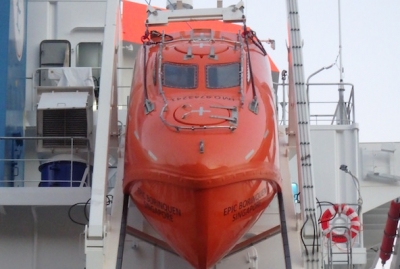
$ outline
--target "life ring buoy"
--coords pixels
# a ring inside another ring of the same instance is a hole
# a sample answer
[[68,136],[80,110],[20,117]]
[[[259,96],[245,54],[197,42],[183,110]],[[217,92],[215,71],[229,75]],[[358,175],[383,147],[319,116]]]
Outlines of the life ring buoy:
[[347,238],[345,234],[338,234],[331,230],[332,226],[331,228],[330,222],[336,214],[341,213],[345,214],[351,223],[349,236],[350,234],[352,239],[360,232],[360,228],[361,224],[358,216],[356,212],[350,207],[344,204],[336,204],[326,210],[321,217],[320,221],[323,232],[327,238],[337,243],[343,243],[347,242]]

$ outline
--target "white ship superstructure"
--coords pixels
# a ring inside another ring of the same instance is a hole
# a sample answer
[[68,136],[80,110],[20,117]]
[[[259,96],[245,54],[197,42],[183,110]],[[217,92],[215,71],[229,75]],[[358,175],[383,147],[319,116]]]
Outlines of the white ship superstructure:
[[[0,141],[0,256],[0,267],[5,269],[22,268],[119,268],[151,269],[192,268],[156,232],[122,191],[125,133],[131,83],[136,53],[142,44],[134,40],[128,40],[122,12],[130,6],[129,14],[146,11],[163,14],[161,10],[135,2],[123,5],[117,0],[5,0],[0,5]],[[275,85],[282,182],[282,199],[276,198],[252,228],[222,260],[212,267],[217,269],[238,268],[373,268],[380,265],[379,255],[394,259],[383,268],[399,268],[398,251],[399,246],[395,240],[399,212],[394,209],[388,221],[389,207],[397,207],[400,194],[399,180],[400,143],[360,143],[357,119],[357,85],[341,82],[313,83],[313,74],[304,74],[301,33],[297,0],[286,0],[290,40],[288,73],[282,69]],[[170,1],[170,8],[196,7],[192,1]],[[209,16],[210,9],[206,11],[192,9],[192,16]],[[218,0],[220,10],[231,10]],[[239,10],[243,3],[239,2],[236,6]]]

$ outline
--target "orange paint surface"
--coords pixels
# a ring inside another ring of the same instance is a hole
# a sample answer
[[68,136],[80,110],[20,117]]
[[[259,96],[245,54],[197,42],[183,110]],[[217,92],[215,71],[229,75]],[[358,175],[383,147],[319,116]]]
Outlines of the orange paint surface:
[[[249,46],[254,83],[258,104],[258,114],[249,111],[249,104],[254,100],[248,65],[247,50],[242,52],[236,33],[214,31],[214,40],[207,40],[210,30],[198,30],[194,40],[188,40],[191,31],[180,31],[171,35],[173,40],[160,44],[148,45],[146,51],[141,50],[137,56],[127,121],[125,159],[124,192],[128,193],[145,218],[174,250],[196,268],[206,269],[212,266],[232,249],[241,237],[252,227],[279,189],[280,179],[278,157],[277,127],[272,86],[270,62],[251,41]],[[179,78],[166,77],[167,65],[175,67],[190,67],[192,71]],[[228,73],[220,69],[206,71],[210,68],[233,65],[241,67],[243,58],[243,75],[238,71]],[[146,114],[144,108],[146,93],[144,85],[147,89],[147,99],[154,104],[154,110]],[[218,83],[227,83],[228,87],[212,88],[214,76],[224,76]],[[189,75],[190,88],[177,88],[170,84],[186,81]],[[212,46],[214,54],[210,53]]]

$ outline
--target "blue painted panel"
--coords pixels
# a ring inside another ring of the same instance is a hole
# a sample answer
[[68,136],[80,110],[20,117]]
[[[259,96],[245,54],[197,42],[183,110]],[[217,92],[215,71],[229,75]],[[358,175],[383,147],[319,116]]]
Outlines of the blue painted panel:
[[[19,137],[24,135],[23,121],[25,98],[26,51],[26,8],[27,4],[26,0],[2,0],[0,3],[0,98],[0,137]],[[23,179],[23,162],[16,161],[0,162],[0,186],[15,186],[19,184],[14,184],[18,178]],[[21,140],[0,140],[0,159],[18,159],[23,158],[23,144]]]
[[[6,107],[6,100],[7,102],[6,93],[7,87],[8,65],[8,55],[10,15],[10,1],[0,1],[0,65],[0,136],[5,136]],[[4,158],[5,144],[5,140],[0,140],[0,158],[3,159]],[[0,180],[5,180],[4,179],[4,162],[0,162]],[[1,181],[0,182],[0,186],[2,186]]]

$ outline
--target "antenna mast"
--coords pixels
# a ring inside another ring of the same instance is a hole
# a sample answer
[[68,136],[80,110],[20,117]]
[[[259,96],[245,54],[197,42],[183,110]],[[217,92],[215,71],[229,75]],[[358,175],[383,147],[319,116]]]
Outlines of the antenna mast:
[[[346,108],[344,100],[344,92],[345,90],[343,85],[339,85],[339,90],[338,88],[339,94],[338,111],[337,118],[337,122],[339,125],[348,124],[349,122],[348,120]],[[343,81],[343,75],[342,56],[342,52],[341,31],[341,13],[340,0],[338,0],[338,10],[339,30],[339,53],[340,83],[344,82]]]
[[341,31],[341,9],[340,0],[338,0],[338,10],[339,28],[339,55],[340,73],[340,82],[343,82],[343,74],[342,57],[342,48]]

